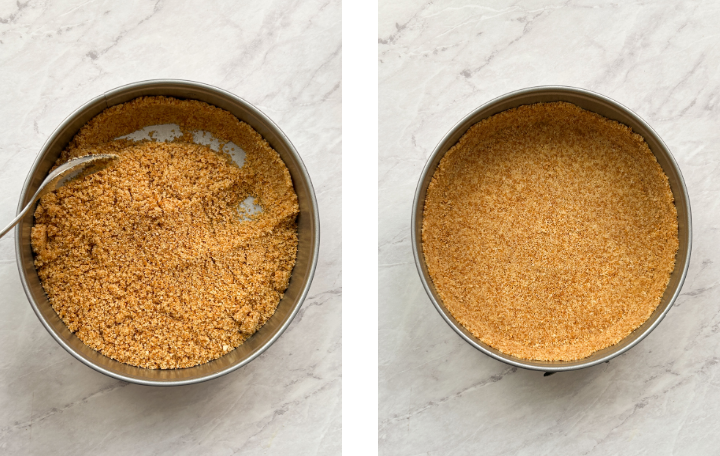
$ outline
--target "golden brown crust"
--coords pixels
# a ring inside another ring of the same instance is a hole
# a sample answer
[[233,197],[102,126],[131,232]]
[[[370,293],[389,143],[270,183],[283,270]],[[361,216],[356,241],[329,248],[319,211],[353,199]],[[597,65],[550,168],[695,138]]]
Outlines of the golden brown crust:
[[668,180],[645,141],[626,126],[562,101],[523,106],[495,115],[476,124],[443,157],[429,185],[424,210],[422,241],[427,268],[441,299],[453,316],[480,340],[503,352],[527,360],[577,360],[618,342],[647,320],[659,303],[673,269],[678,245],[677,213]]
[[[144,97],[105,110],[81,129],[56,164],[86,154],[115,153],[121,157],[105,170],[77,180],[44,197],[36,209],[32,238],[37,271],[54,309],[72,331],[87,345],[118,361],[146,368],[172,368],[189,367],[215,359],[241,344],[272,316],[287,286],[296,256],[298,203],[287,168],[276,152],[248,125],[223,110],[201,102],[159,97]],[[225,155],[185,141],[196,130],[209,131],[224,142],[232,141],[247,153],[241,169]],[[185,135],[173,143],[112,140],[149,125],[178,123]],[[253,196],[264,210],[244,222],[238,219],[238,204],[249,196]]]

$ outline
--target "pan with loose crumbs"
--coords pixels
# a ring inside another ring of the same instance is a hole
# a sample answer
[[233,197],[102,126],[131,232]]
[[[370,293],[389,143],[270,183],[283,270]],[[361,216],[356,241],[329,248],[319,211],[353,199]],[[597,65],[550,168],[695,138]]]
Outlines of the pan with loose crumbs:
[[[54,132],[30,175],[40,175],[72,158],[111,151],[120,158],[104,171],[79,178],[43,198],[37,206],[32,227],[24,220],[17,232],[19,264],[25,288],[36,312],[53,336],[77,358],[101,372],[132,382],[155,385],[188,384],[220,376],[254,359],[283,332],[305,298],[317,260],[318,223],[314,192],[297,153],[278,128],[253,106],[219,89],[186,81],[148,81],[119,88],[85,105]],[[28,275],[28,247],[37,275]],[[39,285],[46,294],[44,304],[38,295]],[[32,190],[27,182],[20,202]]]

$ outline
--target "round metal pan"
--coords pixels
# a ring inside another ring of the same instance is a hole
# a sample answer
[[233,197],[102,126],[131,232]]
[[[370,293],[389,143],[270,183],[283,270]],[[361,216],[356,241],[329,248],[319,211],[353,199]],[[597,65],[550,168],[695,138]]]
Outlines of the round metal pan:
[[272,120],[248,102],[224,90],[205,84],[182,80],[149,80],[126,85],[107,92],[86,103],[70,115],[53,133],[44,145],[30,171],[22,189],[18,206],[18,212],[26,205],[65,147],[83,125],[106,108],[129,101],[140,96],[165,96],[203,101],[226,110],[258,131],[278,153],[289,169],[298,198],[300,213],[298,217],[298,236],[299,240],[297,258],[288,287],[274,314],[262,328],[237,348],[220,358],[208,363],[185,369],[157,370],[139,368],[118,362],[91,349],[70,332],[51,306],[43,289],[34,266],[30,239],[33,217],[30,213],[17,225],[15,234],[16,258],[21,280],[30,304],[41,322],[55,340],[74,357],[89,367],[114,378],[143,385],[168,386],[191,384],[213,379],[238,369],[259,356],[285,331],[300,308],[309,290],[317,263],[319,246],[319,216],[315,194],[310,178],[298,153],[288,138]]
[[[540,86],[512,92],[497,98],[481,106],[462,119],[442,140],[435,149],[423,169],[415,194],[412,211],[412,247],[417,268],[423,285],[434,306],[446,322],[468,343],[484,353],[498,360],[517,367],[548,372],[568,371],[592,366],[608,361],[635,346],[653,330],[665,316],[678,296],[687,273],[691,256],[692,228],[690,203],[685,183],[680,170],[669,149],[658,135],[647,123],[625,106],[605,96],[583,89],[560,86]],[[500,112],[523,105],[555,101],[565,101],[629,126],[644,138],[668,178],[675,200],[678,215],[679,243],[675,267],[660,303],[648,320],[629,335],[616,344],[596,352],[586,358],[574,361],[534,361],[517,358],[503,353],[482,342],[463,327],[448,311],[437,293],[428,272],[423,253],[421,232],[424,205],[427,188],[440,161],[445,154],[471,126],[484,119]]]

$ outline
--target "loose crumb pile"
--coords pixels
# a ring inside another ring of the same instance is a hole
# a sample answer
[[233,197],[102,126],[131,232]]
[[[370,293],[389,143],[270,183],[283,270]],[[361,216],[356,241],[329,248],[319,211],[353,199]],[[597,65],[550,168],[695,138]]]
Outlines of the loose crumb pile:
[[[37,271],[52,306],[71,331],[92,348],[123,363],[146,368],[186,368],[218,358],[244,342],[272,316],[287,286],[297,253],[297,199],[288,170],[276,152],[251,127],[228,112],[201,102],[161,97],[144,97],[107,109],[84,126],[62,154],[56,166],[72,158],[90,154],[113,153],[120,156],[106,170],[77,179],[43,198],[36,209],[32,240]],[[208,130],[223,142],[232,141],[247,153],[243,167],[238,167],[228,156],[191,142],[193,131]],[[112,140],[150,125],[178,123],[184,135],[175,142]],[[239,210],[239,203],[252,196],[263,211],[252,215]]]
[[659,303],[674,267],[678,243],[677,212],[667,178],[644,140],[628,127],[568,103],[558,102],[523,106],[500,113],[475,124],[443,157],[428,188],[424,211],[422,238],[425,258],[431,277],[444,305],[461,324],[482,341],[504,353],[524,359],[543,360],[578,360],[621,340],[648,319]]

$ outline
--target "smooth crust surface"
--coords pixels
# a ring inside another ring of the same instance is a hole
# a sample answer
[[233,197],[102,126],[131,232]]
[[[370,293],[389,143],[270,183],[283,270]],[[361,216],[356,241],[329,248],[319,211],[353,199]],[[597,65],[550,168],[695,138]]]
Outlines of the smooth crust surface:
[[678,244],[677,212],[667,178],[644,140],[628,127],[563,101],[523,106],[500,113],[476,124],[444,155],[428,187],[424,210],[422,237],[424,254],[431,278],[445,306],[460,323],[482,341],[504,353],[524,359],[543,360],[578,360],[620,341],[648,319],[659,303],[674,267]]
[[[243,343],[272,316],[287,286],[297,253],[297,199],[287,167],[273,149],[251,127],[228,112],[201,102],[161,97],[144,97],[107,109],[84,126],[64,152],[56,166],[74,157],[100,153],[114,153],[120,156],[110,167],[93,175],[82,177],[43,198],[36,210],[32,238],[36,268],[52,306],[66,324],[85,344],[118,361],[145,368],[187,368],[219,357]],[[223,142],[232,141],[246,152],[245,164],[240,168],[227,156],[187,141],[195,130],[210,131]],[[184,136],[173,143],[112,140],[144,127],[169,123],[179,124]],[[238,216],[238,204],[251,195],[264,210],[242,222]]]

